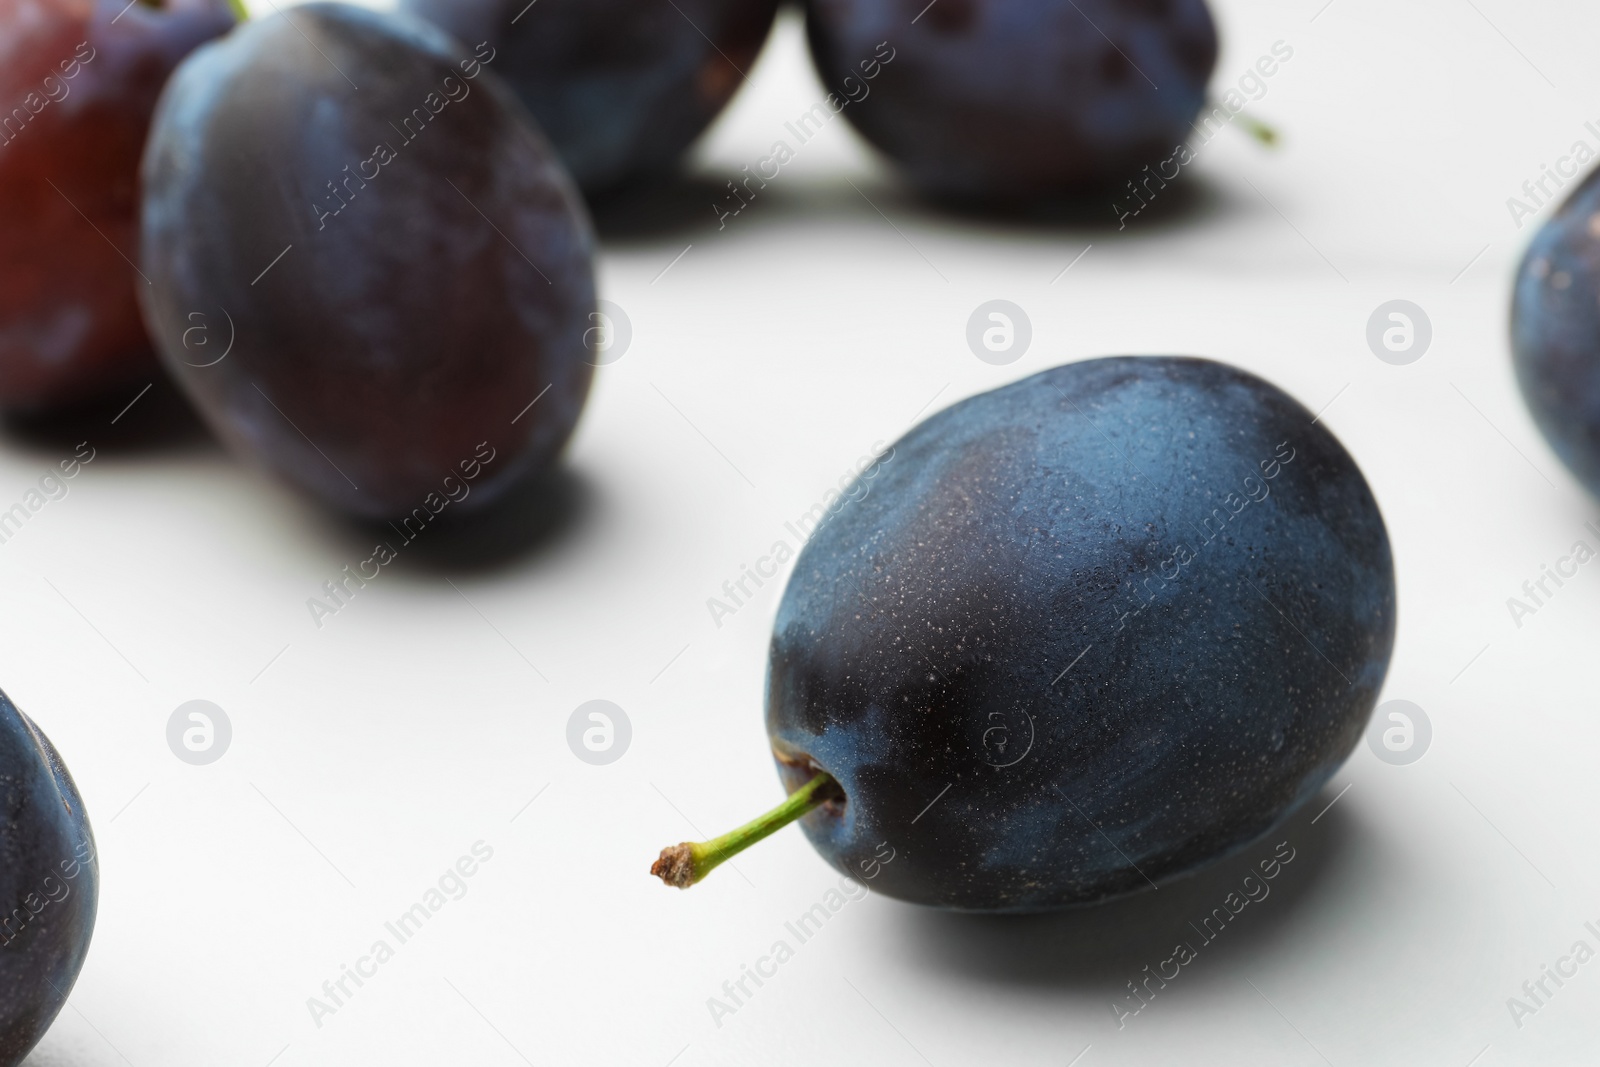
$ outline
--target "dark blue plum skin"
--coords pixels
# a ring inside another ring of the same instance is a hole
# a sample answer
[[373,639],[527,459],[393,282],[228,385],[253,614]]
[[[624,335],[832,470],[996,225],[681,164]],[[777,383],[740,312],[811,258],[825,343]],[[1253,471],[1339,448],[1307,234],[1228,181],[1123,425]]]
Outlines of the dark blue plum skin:
[[1592,172],[1533,238],[1515,280],[1511,322],[1514,366],[1520,388],[1536,422],[1555,452],[1590,492],[1600,497],[1600,172]]
[[245,24],[181,64],[158,105],[143,165],[143,311],[168,367],[224,442],[337,509],[361,517],[395,520],[464,490],[457,511],[487,504],[519,478],[552,463],[575,426],[592,379],[593,237],[581,198],[524,108],[493,72],[492,48],[476,55],[422,20],[338,4],[311,4]]
[[1194,871],[1260,838],[1321,788],[1358,742],[1387,671],[1396,624],[1391,545],[1373,495],[1348,452],[1298,403],[1270,383],[1219,362],[1179,357],[1113,357],[1062,366],[957,404],[910,430],[803,548],[779,608],[770,650],[766,722],[781,776],[790,792],[820,768],[840,781],[845,798],[802,819],[807,837],[831,865],[890,897],[950,909],[1021,913],[1098,902]]
[[543,0],[529,8],[526,0],[402,0],[401,9],[429,19],[471,45],[486,40],[502,54],[494,68],[513,85],[586,192],[597,195],[669,173],[742,84],[769,33],[778,5],[777,0]]
[[1066,197],[1131,181],[1187,140],[1204,100],[1217,55],[1217,33],[1204,0],[941,0],[929,7],[926,0],[807,0],[807,23],[811,50],[824,86],[842,100],[867,95],[843,106],[843,114],[923,192],[943,199],[1001,204]]
[[65,765],[45,735],[0,692],[0,1065],[19,1064],[52,1024],[75,982],[88,951],[97,909],[99,876],[94,840],[83,802]]

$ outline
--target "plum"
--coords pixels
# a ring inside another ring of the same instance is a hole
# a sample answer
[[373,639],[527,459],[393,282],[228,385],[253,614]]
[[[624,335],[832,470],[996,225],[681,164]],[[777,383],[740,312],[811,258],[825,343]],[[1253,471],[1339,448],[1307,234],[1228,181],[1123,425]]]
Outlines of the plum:
[[837,109],[874,145],[899,165],[912,184],[933,197],[1008,205],[1061,197],[1133,180],[1185,141],[1203,104],[1219,46],[1205,0],[936,0],[807,0],[807,26],[812,56]]
[[82,799],[64,763],[42,731],[0,691],[0,1067],[19,1064],[52,1024],[77,978],[89,947],[97,909],[99,874],[93,836]]
[[177,69],[158,106],[145,156],[142,253],[146,318],[168,366],[222,440],[338,510],[376,520],[476,508],[553,461],[574,428],[592,378],[593,236],[579,194],[522,105],[490,69],[494,47],[479,43],[471,51],[421,19],[320,2],[251,22],[196,52]]
[[135,288],[144,284],[136,270],[139,160],[156,100],[172,68],[196,46],[225,32],[234,22],[225,0],[165,0],[128,5],[126,0],[0,0],[0,203],[6,204],[6,223],[0,227],[0,410],[29,411],[55,408],[94,398],[159,370],[140,315]]
[[1600,496],[1600,171],[1591,172],[1534,237],[1522,261],[1514,285],[1511,320],[1513,363],[1520,388],[1539,428],[1559,457],[1591,493]]
[[430,19],[467,43],[486,40],[502,54],[494,68],[512,84],[587,193],[593,195],[666,174],[730,100],[762,47],[775,16],[779,0],[543,0],[531,5],[525,0],[402,0],[401,9]]
[[[1389,537],[1371,491],[1350,455],[1308,411],[1272,384],[1219,362],[1180,357],[1112,357],[1062,366],[961,402],[914,427],[870,468],[803,548],[779,606],[769,653],[766,724],[793,814],[827,862],[893,898],[951,909],[1020,912],[1094,903],[1189,873],[1258,839],[1319,790],[1359,741],[1388,668],[1395,628],[1395,586]],[[670,884],[688,884],[731,844],[685,845],[658,863]]]

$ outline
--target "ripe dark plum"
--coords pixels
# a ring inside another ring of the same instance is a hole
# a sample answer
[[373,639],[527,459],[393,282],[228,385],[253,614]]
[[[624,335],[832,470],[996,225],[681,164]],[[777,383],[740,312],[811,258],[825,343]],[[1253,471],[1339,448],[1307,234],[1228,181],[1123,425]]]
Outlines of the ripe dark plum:
[[0,0],[0,198],[6,218],[0,229],[0,409],[25,411],[56,407],[94,398],[156,371],[158,365],[140,316],[135,288],[143,284],[132,262],[137,254],[139,160],[158,95],[173,67],[197,45],[226,31],[235,22],[224,0],[175,0],[127,5],[126,0]]
[[1552,448],[1590,492],[1600,497],[1600,172],[1591,173],[1533,238],[1515,280],[1511,325],[1515,371],[1526,402]]
[[88,950],[96,915],[99,876],[94,840],[83,802],[64,764],[46,736],[0,692],[0,1066],[18,1065],[51,1025],[75,982]]
[[771,650],[766,723],[790,790],[820,768],[840,783],[845,799],[805,818],[806,835],[831,864],[858,877],[883,846],[898,854],[871,883],[874,889],[909,901],[952,908],[1016,912],[1095,902],[1194,870],[1262,836],[1322,786],[1358,742],[1387,671],[1395,629],[1395,587],[1388,535],[1369,487],[1348,453],[1301,405],[1269,383],[1221,363],[1189,358],[1115,357],[1063,366],[957,404],[911,430],[879,464],[871,482],[805,545],[778,610]]
[[[801,551],[779,607],[770,648],[766,720],[781,778],[792,795],[784,806],[831,865],[894,898],[952,909],[1021,912],[1093,903],[1191,872],[1258,839],[1319,790],[1358,742],[1387,671],[1395,629],[1395,586],[1388,534],[1368,485],[1347,452],[1302,406],[1270,383],[1219,362],[1177,357],[1112,357],[1063,366],[961,402],[914,427],[859,478]],[[656,873],[683,886],[742,844],[731,838],[664,851]]]
[[777,0],[542,0],[532,7],[524,0],[403,0],[402,9],[429,19],[467,42],[487,41],[502,53],[494,68],[512,84],[583,187],[591,195],[668,172],[732,97],[765,41],[778,6]]
[[490,68],[499,58],[491,45],[463,46],[421,19],[319,2],[248,23],[191,56],[175,73],[157,110],[144,161],[142,264],[150,279],[144,312],[168,366],[224,441],[334,507],[359,516],[390,519],[486,504],[518,478],[553,462],[577,421],[592,378],[590,335],[595,304],[592,232],[576,189],[521,104]]
[[937,0],[807,0],[807,23],[812,53],[823,82],[860,133],[902,167],[913,184],[932,195],[959,200],[1002,203],[1047,199],[1133,180],[1144,166],[1170,157],[1187,138],[1204,101],[1217,53],[1216,31],[1204,0]]

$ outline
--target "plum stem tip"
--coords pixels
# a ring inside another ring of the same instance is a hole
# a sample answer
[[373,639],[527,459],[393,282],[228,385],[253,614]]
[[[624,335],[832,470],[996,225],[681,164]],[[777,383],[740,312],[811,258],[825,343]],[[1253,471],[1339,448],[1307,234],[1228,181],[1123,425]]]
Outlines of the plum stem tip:
[[650,873],[669,886],[684,890],[701,881],[717,866],[780,829],[828,803],[842,800],[845,794],[831,775],[820,771],[772,810],[728,833],[704,842],[685,842],[663,848]]

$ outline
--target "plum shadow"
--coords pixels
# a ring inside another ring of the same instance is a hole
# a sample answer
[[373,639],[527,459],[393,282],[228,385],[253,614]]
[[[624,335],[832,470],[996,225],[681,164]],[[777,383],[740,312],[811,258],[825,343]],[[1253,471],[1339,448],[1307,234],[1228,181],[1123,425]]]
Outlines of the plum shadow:
[[[1349,809],[1337,804],[1311,824],[1336,795],[1330,788],[1258,842],[1196,874],[1126,898],[1085,908],[1026,916],[998,916],[914,908],[894,909],[892,940],[905,948],[911,965],[999,983],[1103,994],[1109,1002],[1126,993],[1126,982],[1143,978],[1146,964],[1155,970],[1180,941],[1192,946],[1198,957],[1183,967],[1182,974],[1217,975],[1220,962],[1283,950],[1296,915],[1310,894],[1339,866],[1348,866],[1360,829]],[[1270,883],[1269,896],[1247,905],[1208,943],[1194,927],[1242,885],[1280,841],[1287,841],[1297,850],[1294,858]],[[1206,979],[1178,977],[1174,984],[1202,985]]]
[[411,541],[402,543],[394,528],[385,523],[362,520],[334,520],[335,536],[350,537],[352,547],[369,551],[376,540],[399,547],[400,566],[419,578],[491,572],[507,568],[533,555],[553,552],[584,528],[595,513],[597,494],[590,480],[563,463],[554,469],[529,475],[507,488],[493,503],[480,510],[458,515],[447,508]]
[[[1064,231],[1111,238],[1132,237],[1175,230],[1223,220],[1242,209],[1244,201],[1230,194],[1229,187],[1199,174],[1185,174],[1143,207],[1127,190],[1108,187],[1045,200],[1008,202],[937,201],[920,197],[908,198],[907,204],[921,207],[922,213],[980,225],[988,229],[1015,230],[1027,233]],[[1139,209],[1138,214],[1119,219],[1119,210]]]
[[93,1062],[93,1058],[72,1046],[64,1039],[53,1042],[48,1032],[42,1040],[21,1062],[17,1067],[86,1067]]
[[79,442],[86,441],[98,451],[121,454],[156,454],[221,448],[180,390],[161,369],[152,369],[148,377],[103,396],[68,407],[6,415],[0,422],[0,435],[16,446],[48,455],[70,455]]
[[738,204],[726,184],[744,179],[737,173],[674,175],[593,201],[590,208],[601,243],[624,248],[650,247],[684,241],[710,241],[794,224],[856,220],[882,226],[880,210],[892,219],[930,226],[973,228],[1009,236],[1061,236],[1069,233],[1108,239],[1135,238],[1224,221],[1251,209],[1248,200],[1230,185],[1194,172],[1174,181],[1137,214],[1119,220],[1118,209],[1139,205],[1125,189],[1090,190],[1049,200],[1020,202],[973,202],[940,200],[920,195],[882,170],[889,180],[863,184],[834,179],[783,177],[760,189],[742,211],[720,220],[717,206],[726,210]]
[[712,207],[727,195],[725,183],[732,178],[701,174],[674,173],[645,182],[636,183],[615,192],[592,198],[588,206],[596,231],[602,242],[623,245],[655,243],[672,237],[716,229],[716,215]]

